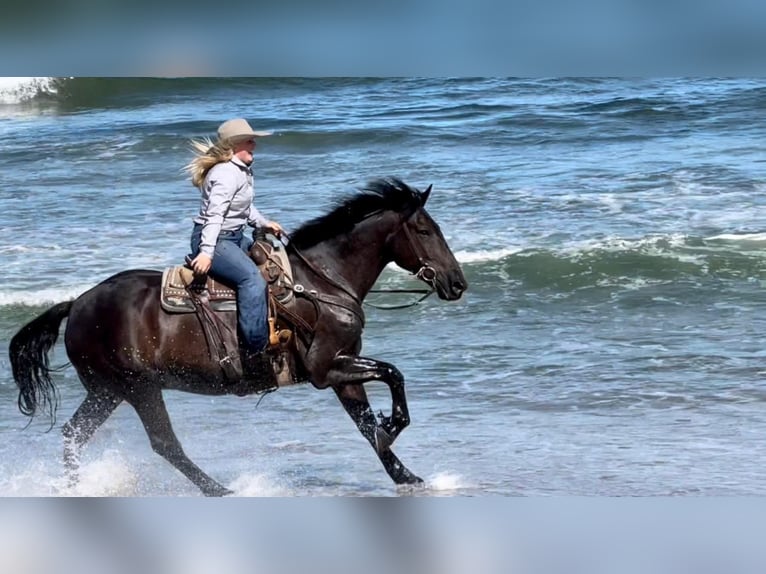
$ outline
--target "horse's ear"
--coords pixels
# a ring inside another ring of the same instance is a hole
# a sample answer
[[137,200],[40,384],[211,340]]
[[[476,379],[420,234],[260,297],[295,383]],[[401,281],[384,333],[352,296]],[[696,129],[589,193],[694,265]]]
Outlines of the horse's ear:
[[432,184],[428,186],[428,187],[425,191],[421,193],[421,206],[424,206],[426,202],[427,201],[432,189]]

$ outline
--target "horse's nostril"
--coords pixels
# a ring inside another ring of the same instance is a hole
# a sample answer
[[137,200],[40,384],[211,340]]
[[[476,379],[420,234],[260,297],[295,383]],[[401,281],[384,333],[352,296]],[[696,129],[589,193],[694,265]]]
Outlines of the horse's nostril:
[[457,280],[458,281],[453,281],[452,285],[453,289],[455,292],[460,293],[464,292],[466,288],[465,284],[461,281]]

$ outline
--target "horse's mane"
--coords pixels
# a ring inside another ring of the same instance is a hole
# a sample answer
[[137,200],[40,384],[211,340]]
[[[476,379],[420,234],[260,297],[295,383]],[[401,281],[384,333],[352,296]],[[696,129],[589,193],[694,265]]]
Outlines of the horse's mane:
[[401,213],[416,209],[421,203],[420,192],[397,178],[385,178],[372,181],[354,195],[344,199],[331,211],[325,215],[306,222],[290,236],[291,244],[298,249],[306,249],[321,242],[350,232],[356,224],[376,212],[389,210]]

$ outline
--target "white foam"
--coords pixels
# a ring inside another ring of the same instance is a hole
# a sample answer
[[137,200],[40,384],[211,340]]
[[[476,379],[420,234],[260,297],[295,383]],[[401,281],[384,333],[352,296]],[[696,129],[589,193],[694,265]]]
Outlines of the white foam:
[[55,94],[57,90],[56,85],[55,78],[51,77],[0,77],[0,104],[16,104],[30,100],[42,93]]
[[1,496],[29,496],[33,497],[46,496],[100,497],[107,496],[133,496],[137,494],[137,476],[132,472],[127,463],[116,451],[107,451],[96,460],[82,464],[79,473],[79,482],[75,486],[69,487],[67,478],[60,465],[50,465],[37,461],[21,472],[11,472],[3,479],[0,489]]
[[22,253],[28,255],[46,254],[52,251],[60,251],[63,249],[59,246],[54,244],[42,246],[10,245],[6,245],[0,246],[0,253]]
[[459,251],[454,254],[459,263],[472,263],[490,261],[497,261],[514,254],[518,253],[524,249],[520,247],[505,247],[507,248],[473,251]]
[[678,248],[686,246],[687,235],[678,233],[680,234],[656,235],[651,235],[634,239],[627,239],[614,236],[603,238],[574,242],[563,249],[564,253],[569,254],[599,250],[614,252],[642,250],[651,250],[659,248]]
[[735,234],[721,234],[705,238],[705,240],[710,241],[716,240],[723,241],[732,241],[755,242],[766,242],[766,233],[747,233],[739,234],[733,233]]
[[76,298],[90,287],[73,286],[71,287],[63,287],[44,289],[32,292],[14,291],[7,292],[0,291],[0,306],[20,305],[33,306],[40,306],[56,304],[56,303]]
[[41,462],[33,462],[22,471],[6,470],[3,474],[3,479],[0,485],[0,495],[17,497],[40,496],[58,496],[65,490],[65,480]]
[[137,476],[133,473],[125,459],[115,450],[108,450],[97,460],[81,464],[78,484],[67,493],[74,496],[92,496],[99,497],[112,496],[135,496],[137,489]]
[[234,496],[247,497],[270,497],[287,496],[291,494],[289,490],[277,484],[274,484],[268,476],[261,474],[257,475],[249,474],[244,474],[233,481],[228,488],[234,491]]
[[598,197],[598,199],[604,206],[608,208],[609,212],[614,214],[621,213],[624,207],[624,201],[616,196],[615,194],[609,193],[608,194],[604,194]]
[[447,472],[441,472],[430,478],[426,482],[427,488],[435,492],[443,493],[457,491],[466,486],[459,475]]

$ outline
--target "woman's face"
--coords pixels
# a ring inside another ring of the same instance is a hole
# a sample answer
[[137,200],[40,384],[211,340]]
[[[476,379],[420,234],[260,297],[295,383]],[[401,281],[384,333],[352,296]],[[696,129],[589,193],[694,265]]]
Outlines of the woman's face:
[[253,160],[253,154],[256,147],[256,142],[254,137],[249,139],[240,141],[234,144],[233,149],[234,155],[247,165],[251,164]]

